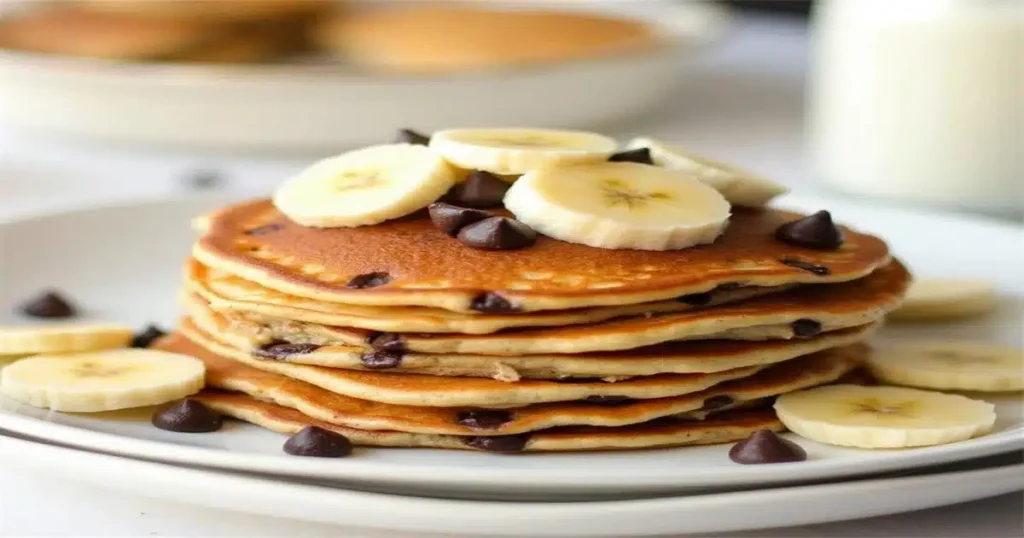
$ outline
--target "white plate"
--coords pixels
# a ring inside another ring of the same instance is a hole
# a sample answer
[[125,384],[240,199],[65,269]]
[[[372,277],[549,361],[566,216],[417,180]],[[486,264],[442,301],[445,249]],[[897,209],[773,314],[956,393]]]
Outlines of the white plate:
[[[853,481],[842,483],[644,500],[567,503],[517,503],[446,500],[358,492],[165,465],[42,444],[0,435],[0,457],[5,463],[20,465],[73,480],[135,494],[264,516],[270,510],[275,517],[343,525],[352,530],[399,531],[413,534],[456,533],[460,536],[616,537],[718,532],[811,524],[884,515],[953,504],[1024,490],[1024,467],[1017,456],[959,466],[923,475]],[[132,478],[110,480],[112,476]]]
[[[0,428],[61,443],[158,460],[256,472],[309,477],[437,495],[506,498],[572,498],[621,497],[711,488],[760,486],[874,473],[966,459],[1024,447],[1024,412],[1019,394],[988,398],[999,405],[995,432],[977,439],[949,445],[902,451],[866,451],[831,447],[802,440],[811,460],[796,464],[740,466],[728,461],[726,445],[614,453],[527,455],[510,456],[442,450],[362,449],[352,458],[326,461],[289,457],[281,451],[283,437],[249,425],[233,424],[221,432],[200,435],[176,434],[150,427],[146,413],[124,413],[112,418],[52,413],[0,399]],[[187,226],[191,217],[228,202],[222,199],[196,199],[71,212],[0,225],[0,323],[28,321],[13,317],[12,306],[41,288],[58,285],[91,311],[92,317],[140,325],[154,319],[170,324],[175,316],[174,296],[180,280],[179,267],[195,236]],[[947,218],[830,201],[793,199],[787,205],[812,209],[829,207],[840,220],[885,233],[899,254],[924,273],[989,277],[1011,298],[1000,315],[980,322],[906,329],[918,336],[982,338],[1020,345],[1021,319],[1020,229],[987,221]]]
[[587,3],[585,9],[610,9],[650,21],[668,37],[668,46],[649,52],[590,61],[578,61],[481,73],[432,77],[371,75],[336,66],[315,65],[205,66],[130,64],[0,51],[0,120],[37,130],[128,143],[165,144],[191,147],[274,151],[335,152],[342,147],[390,140],[398,127],[432,130],[454,126],[529,125],[539,127],[591,127],[643,114],[670,95],[685,64],[701,46],[723,34],[729,12],[709,2]]

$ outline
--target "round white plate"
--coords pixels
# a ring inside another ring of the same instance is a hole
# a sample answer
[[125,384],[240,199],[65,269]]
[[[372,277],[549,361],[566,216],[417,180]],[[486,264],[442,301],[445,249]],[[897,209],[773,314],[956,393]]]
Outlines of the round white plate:
[[279,152],[336,152],[339,148],[390,140],[399,127],[433,130],[454,126],[528,125],[538,127],[591,127],[643,114],[672,94],[685,64],[701,47],[721,35],[728,25],[728,11],[709,2],[666,3],[580,2],[578,8],[612,10],[650,22],[667,37],[667,45],[649,52],[592,60],[437,77],[368,74],[338,65],[291,65],[219,66],[132,64],[42,55],[0,50],[0,120],[35,130],[120,142]]
[[133,494],[246,513],[341,525],[351,530],[395,531],[415,534],[456,533],[460,536],[603,537],[640,536],[718,532],[811,524],[877,516],[947,505],[999,495],[1024,489],[1024,464],[1014,464],[1020,457],[960,466],[922,475],[862,480],[831,484],[643,500],[567,503],[519,503],[447,500],[367,493],[158,464],[54,446],[0,435],[0,457],[7,464],[21,465],[82,482]]
[[[999,418],[992,434],[964,442],[915,450],[869,451],[838,448],[801,440],[811,459],[804,463],[755,466],[736,466],[727,457],[727,445],[627,452],[503,456],[491,454],[421,449],[362,449],[346,460],[321,460],[290,457],[281,452],[284,437],[240,422],[213,434],[176,434],[151,427],[146,410],[99,416],[53,413],[0,399],[0,428],[60,443],[151,459],[244,471],[317,478],[357,487],[392,488],[421,494],[524,499],[623,497],[713,488],[759,486],[817,480],[902,469],[966,459],[1024,447],[1024,412],[1019,394],[987,397],[998,405]],[[90,311],[90,317],[140,325],[154,319],[170,325],[175,318],[175,295],[180,282],[180,267],[195,236],[189,229],[189,218],[230,202],[224,199],[193,199],[71,212],[0,225],[0,324],[31,321],[16,317],[14,305],[45,287],[58,286]],[[785,205],[808,209],[831,208],[838,219],[886,235],[897,253],[923,274],[976,275],[994,280],[1008,296],[1004,310],[994,317],[968,323],[886,331],[889,338],[909,333],[924,337],[972,337],[1021,345],[1023,275],[1019,274],[1021,229],[988,221],[960,219],[819,200],[792,200]]]

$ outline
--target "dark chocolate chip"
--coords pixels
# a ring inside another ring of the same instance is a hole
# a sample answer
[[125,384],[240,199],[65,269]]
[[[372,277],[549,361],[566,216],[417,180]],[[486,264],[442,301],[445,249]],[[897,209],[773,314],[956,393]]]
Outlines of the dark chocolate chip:
[[827,250],[836,250],[843,244],[843,233],[835,226],[829,211],[820,211],[812,215],[781,225],[776,232],[776,238],[780,241],[793,245],[812,249]]
[[630,150],[617,153],[610,156],[608,160],[611,162],[629,162],[650,165],[655,165],[649,148],[640,148],[638,149]]
[[278,341],[267,344],[254,351],[253,354],[260,358],[282,360],[294,355],[307,354],[319,349],[321,346],[313,344],[296,344]]
[[458,232],[457,237],[459,241],[470,247],[487,250],[506,250],[523,248],[533,245],[537,237],[536,232],[526,225],[516,220],[505,217],[491,217],[464,227]]
[[367,340],[368,344],[375,350],[382,351],[405,351],[407,348],[406,343],[402,335],[395,333],[377,332],[370,335]]
[[150,324],[140,332],[135,334],[130,344],[132,348],[148,348],[156,340],[168,334],[158,326],[154,324]]
[[40,318],[68,318],[77,315],[77,310],[70,302],[55,291],[47,291],[27,302],[21,306],[21,312],[29,316]]
[[635,402],[636,400],[630,397],[621,395],[589,395],[581,401],[604,406],[616,406],[627,405]]
[[431,137],[420,133],[410,129],[402,129],[398,131],[394,143],[403,144],[401,143],[419,145],[429,145]]
[[252,236],[257,236],[266,235],[284,229],[284,225],[279,223],[271,223],[248,230],[245,234]]
[[441,231],[450,236],[455,237],[461,229],[466,226],[488,218],[494,215],[482,210],[465,208],[442,202],[432,203],[428,208],[428,212],[432,221]]
[[472,299],[470,307],[473,310],[485,313],[497,313],[495,314],[519,312],[519,309],[506,299],[496,293],[490,292],[485,292],[478,295]]
[[387,272],[374,272],[356,276],[349,281],[346,285],[346,287],[354,289],[361,289],[372,288],[382,286],[390,282],[391,278]]
[[700,409],[705,411],[712,410],[717,410],[732,404],[735,400],[731,397],[727,395],[716,395],[704,400],[702,407]]
[[791,323],[791,326],[795,336],[803,338],[812,337],[820,333],[822,329],[822,325],[820,322],[810,319],[799,319]]
[[804,449],[791,441],[782,438],[772,431],[767,429],[763,429],[752,434],[749,438],[734,445],[729,452],[729,456],[732,461],[742,464],[763,464],[804,461],[807,457]]
[[508,182],[502,180],[496,175],[483,171],[472,171],[464,181],[454,186],[448,194],[448,199],[455,204],[473,208],[487,208],[501,206],[506,192],[511,186]]
[[192,399],[184,399],[169,406],[154,414],[151,421],[154,426],[161,429],[175,432],[196,433],[212,432],[221,429],[223,422],[223,416],[199,401]]
[[680,296],[675,301],[694,306],[707,306],[712,300],[712,295],[709,293],[697,293]]
[[464,438],[464,443],[469,446],[481,450],[491,452],[518,452],[523,450],[531,437],[527,434],[521,434],[519,435],[493,436],[486,436],[470,437]]
[[794,258],[783,258],[780,262],[785,265],[807,271],[818,276],[826,276],[830,274],[830,269],[825,266],[815,264]]
[[390,369],[400,366],[405,353],[401,351],[377,350],[365,352],[361,357],[361,362],[367,369],[376,370]]
[[310,457],[343,457],[349,455],[352,451],[352,445],[348,438],[340,434],[315,426],[307,426],[289,438],[283,445],[283,450],[290,455]]
[[456,421],[460,425],[475,429],[496,429],[511,421],[512,417],[510,412],[504,410],[492,409],[480,409],[460,412],[457,414]]

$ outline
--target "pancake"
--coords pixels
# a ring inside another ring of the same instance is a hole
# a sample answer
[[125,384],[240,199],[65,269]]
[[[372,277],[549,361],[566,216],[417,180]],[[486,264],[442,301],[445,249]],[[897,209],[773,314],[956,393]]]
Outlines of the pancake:
[[394,404],[427,407],[452,407],[471,406],[491,408],[519,407],[539,403],[571,401],[612,396],[639,399],[663,398],[699,392],[719,383],[752,375],[763,367],[752,366],[705,374],[668,374],[640,377],[614,382],[587,379],[580,382],[536,380],[524,380],[514,383],[482,378],[433,376],[384,372],[347,370],[255,359],[246,351],[235,348],[204,333],[185,319],[178,329],[185,337],[211,352],[255,368],[303,381],[335,393],[359,399]]
[[[509,330],[485,335],[399,333],[404,349],[413,352],[440,354],[468,354],[514,356],[549,354],[572,354],[633,349],[670,341],[717,339],[761,340],[793,338],[797,336],[793,324],[804,319],[820,323],[822,333],[867,325],[882,320],[887,313],[899,305],[911,276],[900,263],[894,262],[861,280],[825,286],[804,286],[738,303],[677,313],[616,319],[599,323],[560,327]],[[236,328],[266,342],[274,340],[322,345],[339,345],[369,348],[374,332],[360,329],[324,326],[256,316],[247,313],[244,317],[253,323],[238,323]]]
[[[631,350],[612,352],[597,352],[575,355],[493,356],[419,353],[413,352],[404,353],[396,366],[388,371],[428,375],[488,377],[504,381],[516,381],[520,379],[557,379],[573,377],[623,377],[644,376],[665,373],[708,373],[749,366],[772,364],[819,351],[864,341],[878,325],[867,325],[828,333],[805,339],[757,341],[710,340],[687,342],[670,342]],[[200,300],[192,299],[187,307],[191,322],[205,334],[212,334],[233,347],[253,353],[259,346],[259,340],[246,335],[232,332],[232,323],[222,314],[212,310]],[[336,368],[367,370],[362,358],[368,351],[360,346],[324,346],[301,353],[279,355],[272,359],[254,358]]]
[[215,355],[179,335],[172,335],[156,345],[159,349],[194,356],[206,363],[207,387],[244,393],[255,398],[297,410],[310,417],[336,425],[367,430],[387,430],[411,433],[481,436],[518,434],[561,426],[580,425],[614,427],[646,422],[668,416],[702,419],[705,413],[732,405],[741,405],[785,393],[835,381],[855,368],[864,354],[863,345],[833,350],[792,360],[761,371],[752,376],[717,385],[705,391],[679,397],[627,402],[616,402],[612,405],[583,402],[540,404],[498,412],[499,420],[492,424],[478,424],[477,428],[460,424],[460,418],[477,410],[473,408],[429,408],[378,403],[338,395],[309,384],[247,366],[236,361]]
[[[779,226],[802,215],[770,209],[754,210],[735,208],[727,231],[714,244],[676,251],[606,250],[568,243],[541,236],[532,247],[513,251],[492,251],[469,248],[436,229],[424,211],[377,225],[353,228],[316,229],[298,225],[277,211],[269,200],[257,200],[221,210],[209,218],[209,231],[194,245],[193,256],[203,264],[278,291],[326,302],[383,306],[421,306],[468,312],[495,293],[517,311],[561,310],[586,307],[633,304],[675,299],[679,296],[707,292],[724,284],[771,287],[800,283],[821,284],[856,280],[887,264],[890,258],[887,246],[880,239],[844,228],[845,242],[837,251],[804,249],[776,241],[774,234]],[[357,289],[347,287],[355,277],[383,272],[390,281],[376,287]]]
[[332,6],[329,0],[85,0],[73,0],[77,4],[94,11],[123,15],[139,15],[154,18],[197,21],[195,20],[226,22],[279,21],[283,18],[305,17],[319,13]]

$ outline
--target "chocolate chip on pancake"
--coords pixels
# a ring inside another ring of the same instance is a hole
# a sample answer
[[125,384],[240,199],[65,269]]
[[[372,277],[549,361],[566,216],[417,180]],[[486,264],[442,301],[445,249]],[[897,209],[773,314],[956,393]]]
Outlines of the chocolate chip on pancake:
[[791,324],[795,336],[803,338],[813,337],[819,334],[822,329],[822,325],[820,322],[810,319],[798,319]]
[[806,248],[822,250],[836,250],[843,244],[843,235],[840,229],[835,225],[829,212],[824,210],[801,219],[784,224],[777,229],[775,238],[785,243]]
[[583,402],[606,406],[612,406],[627,405],[636,401],[635,399],[621,395],[590,395],[583,399]]
[[260,236],[272,233],[284,229],[284,225],[280,223],[272,223],[264,225],[248,230],[245,235],[256,236]]
[[402,144],[401,143],[428,146],[432,137],[419,133],[411,129],[402,129],[399,130],[395,139],[395,143]]
[[367,338],[367,342],[374,350],[383,351],[404,351],[408,348],[402,334],[381,332],[374,332]]
[[693,306],[707,306],[712,300],[712,295],[709,293],[697,293],[681,296],[676,299],[678,302]]
[[639,149],[630,150],[617,153],[610,156],[608,160],[611,162],[629,162],[650,165],[655,165],[649,148],[637,148]]
[[370,273],[358,275],[350,280],[346,286],[347,288],[358,289],[362,289],[373,288],[385,285],[392,280],[388,272],[373,272]]
[[511,302],[499,295],[493,292],[485,292],[478,295],[472,299],[470,307],[473,310],[485,313],[514,313],[520,311]]
[[480,409],[476,410],[464,411],[457,414],[456,419],[457,423],[464,426],[475,429],[494,429],[498,428],[512,420],[512,416],[509,411],[497,409]]
[[818,276],[825,276],[829,275],[831,271],[828,267],[804,261],[796,258],[789,257],[787,258],[783,258],[780,262],[785,265],[810,272],[811,273]]
[[149,324],[146,328],[134,335],[130,345],[133,348],[147,348],[156,340],[166,335],[168,333],[154,324]]
[[153,415],[151,422],[156,427],[168,431],[188,433],[200,433],[211,432],[221,429],[223,422],[223,416],[197,400],[191,399],[184,399],[165,408]]
[[463,182],[456,184],[450,191],[447,198],[455,204],[472,208],[488,208],[501,206],[505,194],[511,186],[508,182],[502,180],[494,174],[484,171],[477,170],[470,173]]
[[352,444],[345,436],[316,426],[307,426],[287,439],[283,447],[284,451],[290,455],[310,457],[343,457],[349,455],[352,451]]
[[518,452],[523,450],[530,438],[529,434],[522,434],[518,435],[466,437],[463,441],[467,446],[490,452]]
[[456,236],[461,229],[466,226],[493,216],[493,215],[485,211],[461,207],[442,202],[438,202],[428,206],[428,212],[433,223],[442,231],[452,237]]
[[365,352],[361,357],[361,362],[367,369],[376,370],[390,369],[400,366],[405,352],[390,350],[374,350]]
[[509,250],[522,248],[530,246],[536,241],[537,233],[526,225],[514,219],[506,217],[491,217],[461,228],[457,236],[459,241],[468,246],[475,248],[489,250]]
[[322,347],[314,344],[296,344],[278,341],[263,346],[253,351],[254,355],[261,358],[280,360],[285,359],[293,355],[308,354]]
[[21,312],[32,317],[52,319],[73,317],[77,314],[77,310],[70,302],[55,291],[47,291],[22,305]]
[[772,431],[767,429],[763,429],[752,434],[749,438],[734,445],[729,452],[729,456],[732,461],[742,464],[765,464],[803,461],[807,459],[806,451],[794,442],[782,438]]
[[717,410],[732,404],[735,400],[731,396],[725,395],[716,395],[704,400],[701,410]]

